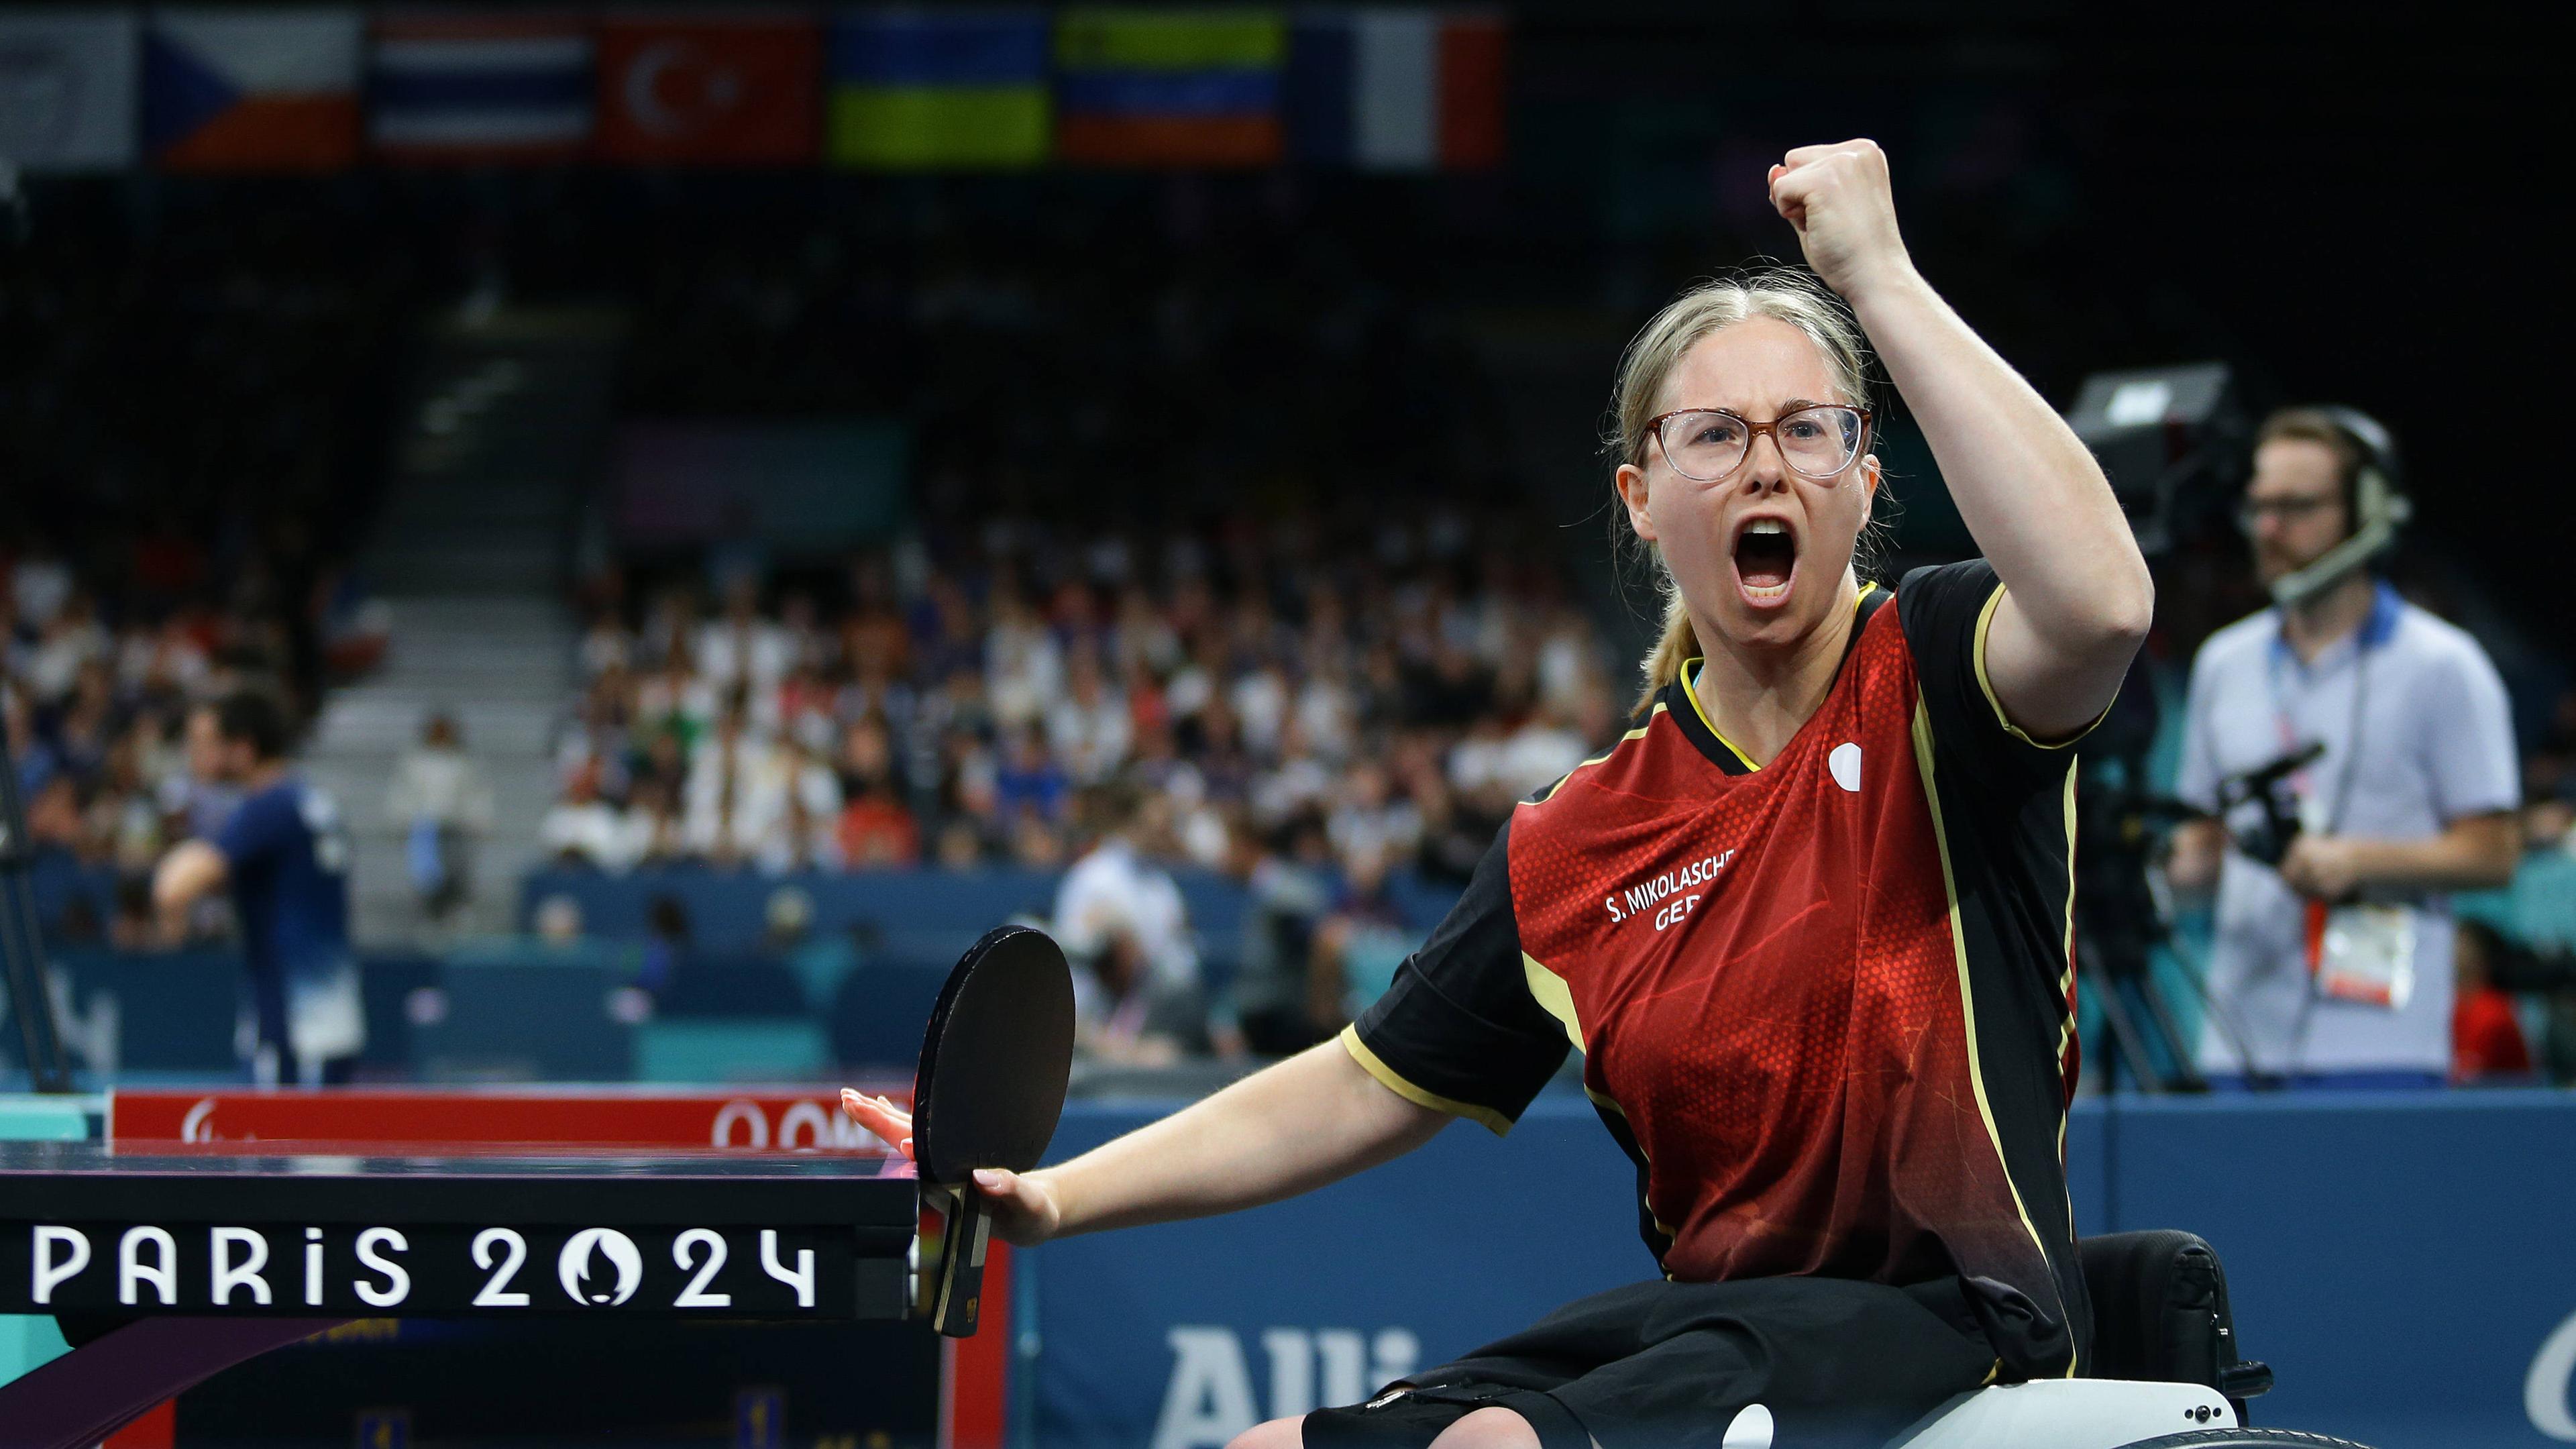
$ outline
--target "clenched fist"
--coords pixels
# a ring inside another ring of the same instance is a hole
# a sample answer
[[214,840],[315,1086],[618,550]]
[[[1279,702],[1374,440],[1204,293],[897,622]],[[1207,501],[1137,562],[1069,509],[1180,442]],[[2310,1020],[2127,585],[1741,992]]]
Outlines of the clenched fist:
[[1768,174],[1771,204],[1796,228],[1808,265],[1838,294],[1857,305],[1866,292],[1908,275],[1912,268],[1895,219],[1886,157],[1875,141],[1857,139],[1840,143],[1793,148]]

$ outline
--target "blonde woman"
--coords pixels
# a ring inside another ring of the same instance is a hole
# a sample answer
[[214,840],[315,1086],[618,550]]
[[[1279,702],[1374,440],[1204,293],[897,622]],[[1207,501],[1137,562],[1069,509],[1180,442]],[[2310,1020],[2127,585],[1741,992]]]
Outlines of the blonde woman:
[[[1633,728],[1612,747],[1518,807],[1453,915],[1344,1035],[1071,1163],[982,1181],[1015,1241],[1233,1210],[1301,1192],[1417,1147],[1457,1115],[1504,1131],[1573,1047],[1605,1123],[1638,1165],[1640,1227],[1663,1275],[1570,1304],[1521,1333],[1350,1406],[1257,1426],[1237,1449],[1372,1446],[1875,1445],[1947,1396],[1982,1383],[2077,1373],[2091,1336],[2059,1146],[2073,1063],[2070,921],[2071,744],[2108,706],[2151,617],[2149,576],[2096,463],[2045,403],[1941,301],[1907,259],[1878,147],[1859,141],[1790,151],[1768,182],[1816,277],[1770,271],[1689,291],[1647,324],[1622,363],[1615,404],[1616,502],[1669,582],[1670,609]],[[1852,559],[1879,492],[1863,333],[1921,428],[1985,559],[1912,573],[1892,594],[1861,580]],[[900,1139],[900,1114],[851,1096],[854,1116]]]

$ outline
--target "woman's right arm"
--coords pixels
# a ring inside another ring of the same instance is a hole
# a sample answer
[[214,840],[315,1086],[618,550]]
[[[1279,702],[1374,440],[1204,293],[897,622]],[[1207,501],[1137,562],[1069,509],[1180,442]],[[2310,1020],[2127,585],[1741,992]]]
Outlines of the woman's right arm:
[[1399,1096],[1365,1071],[1337,1039],[1275,1064],[1169,1116],[1059,1165],[1026,1176],[1052,1200],[1055,1218],[1047,1237],[1226,1213],[1295,1196],[1401,1155],[1425,1143],[1453,1118]]
[[[1399,1096],[1362,1068],[1337,1039],[1275,1064],[1173,1114],[1061,1164],[1020,1175],[992,1169],[975,1174],[1003,1237],[1024,1246],[1060,1236],[1226,1213],[1295,1196],[1401,1155],[1426,1142],[1451,1120],[1450,1115]],[[880,1134],[909,1123],[849,1094],[851,1114]]]

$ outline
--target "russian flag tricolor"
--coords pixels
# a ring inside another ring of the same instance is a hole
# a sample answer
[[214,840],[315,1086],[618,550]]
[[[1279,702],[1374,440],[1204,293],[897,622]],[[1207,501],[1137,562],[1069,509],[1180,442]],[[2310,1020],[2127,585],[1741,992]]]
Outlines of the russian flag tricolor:
[[578,153],[589,139],[594,124],[593,36],[587,19],[561,14],[423,11],[389,13],[376,24],[372,70],[370,138],[387,159],[470,162],[566,159]]
[[1507,25],[1500,13],[1413,8],[1301,12],[1295,26],[1288,65],[1287,114],[1290,153],[1299,162],[1382,171],[1488,168],[1503,161]]
[[172,8],[152,11],[144,45],[144,130],[147,149],[159,166],[176,171],[323,172],[348,168],[358,159],[362,22],[355,9],[224,9]]

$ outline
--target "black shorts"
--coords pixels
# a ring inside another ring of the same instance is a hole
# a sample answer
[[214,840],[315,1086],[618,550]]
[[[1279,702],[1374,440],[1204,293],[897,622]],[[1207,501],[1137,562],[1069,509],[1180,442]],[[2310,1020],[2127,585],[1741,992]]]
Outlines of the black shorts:
[[1363,1405],[1317,1410],[1302,1421],[1305,1449],[1423,1449],[1449,1424],[1480,1407],[1507,1407],[1530,1422],[1545,1449],[1664,1449],[1716,1445],[1741,1413],[1758,1404],[1768,1410],[1775,1428],[1767,1449],[1877,1449],[1949,1397],[1995,1379],[2003,1370],[1957,1278],[1903,1288],[1834,1279],[1780,1278],[1706,1284],[1647,1281],[1587,1297],[1554,1311],[1533,1326],[1453,1363],[1399,1380]]

